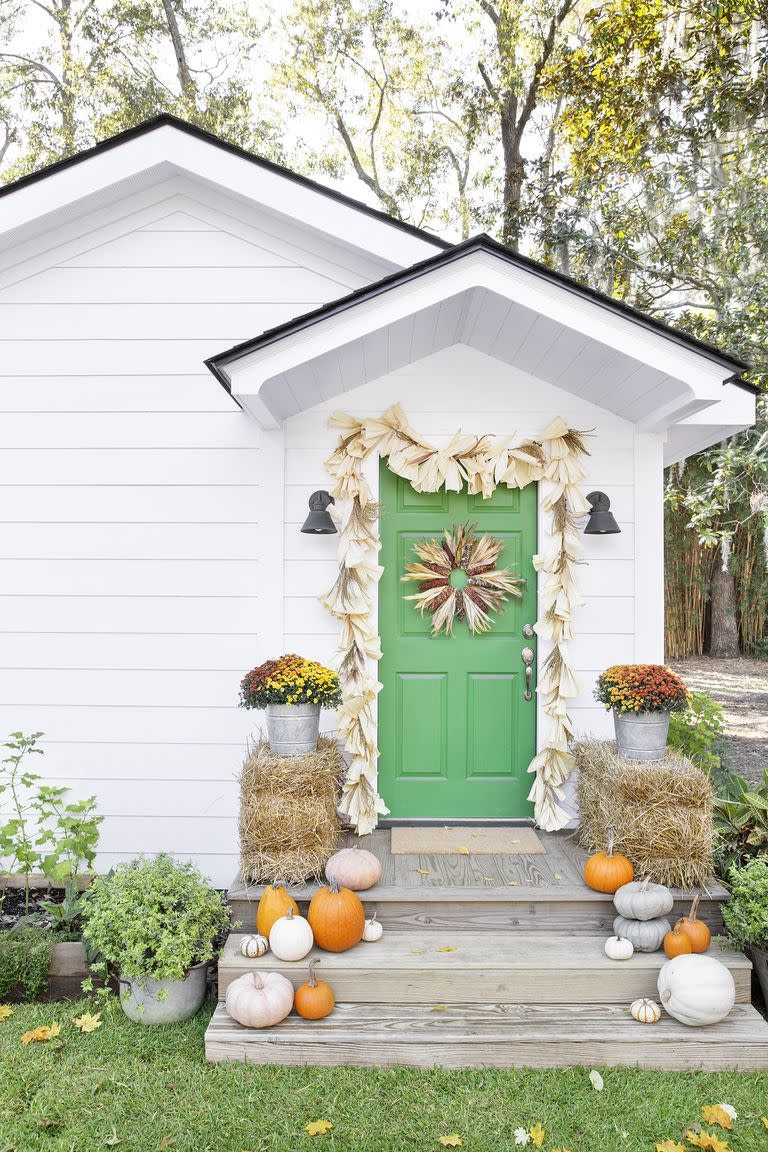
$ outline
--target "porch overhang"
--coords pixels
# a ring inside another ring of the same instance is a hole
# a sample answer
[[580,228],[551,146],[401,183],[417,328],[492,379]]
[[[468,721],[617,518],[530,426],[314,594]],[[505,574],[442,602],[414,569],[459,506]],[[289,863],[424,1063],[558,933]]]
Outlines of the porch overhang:
[[478,237],[212,358],[207,366],[264,428],[277,428],[285,419],[454,344],[465,344],[634,423],[640,430],[667,434],[671,462],[749,426],[754,420],[755,390],[741,378],[746,364],[511,252],[487,237]]

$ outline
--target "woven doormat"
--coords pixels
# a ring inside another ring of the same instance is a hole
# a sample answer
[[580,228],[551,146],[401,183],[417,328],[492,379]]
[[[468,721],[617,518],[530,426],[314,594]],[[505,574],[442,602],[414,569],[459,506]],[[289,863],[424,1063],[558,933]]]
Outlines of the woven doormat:
[[391,853],[397,855],[492,855],[545,854],[546,850],[533,829],[525,826],[446,826],[394,826],[391,830]]

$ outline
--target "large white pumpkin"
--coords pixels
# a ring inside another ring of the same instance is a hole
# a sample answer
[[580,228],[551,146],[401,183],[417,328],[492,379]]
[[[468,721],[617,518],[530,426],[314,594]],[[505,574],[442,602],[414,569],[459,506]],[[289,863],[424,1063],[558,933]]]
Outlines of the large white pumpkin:
[[285,977],[277,973],[263,972],[248,972],[231,983],[226,992],[225,1005],[228,1016],[246,1027],[259,1028],[269,1027],[280,1022],[290,1013],[294,999],[294,991],[292,983]]
[[715,957],[699,954],[684,954],[670,960],[661,967],[658,978],[658,991],[662,1005],[669,1014],[682,1023],[691,1026],[703,1026],[717,1023],[726,1018],[734,1005],[736,994],[734,980],[729,970]]
[[291,962],[303,959],[310,951],[314,942],[313,933],[308,920],[299,915],[295,915],[292,908],[289,908],[287,914],[276,921],[269,932],[269,945],[273,954],[282,961]]

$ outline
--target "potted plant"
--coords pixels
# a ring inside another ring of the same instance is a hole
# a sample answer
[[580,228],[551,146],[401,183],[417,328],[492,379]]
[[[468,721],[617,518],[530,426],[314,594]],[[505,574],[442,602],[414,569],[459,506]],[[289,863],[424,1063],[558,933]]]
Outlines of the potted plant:
[[736,946],[746,951],[752,960],[758,977],[764,1001],[768,1005],[768,855],[760,854],[743,865],[734,865],[729,872],[731,891],[730,899],[723,905],[723,921]]
[[613,712],[618,755],[635,760],[662,760],[665,756],[670,716],[672,712],[684,711],[688,707],[689,694],[682,680],[664,665],[629,665],[611,666],[599,676],[595,689],[595,697]]
[[271,751],[277,756],[302,756],[314,752],[317,747],[321,707],[336,708],[342,703],[338,674],[320,664],[294,654],[287,654],[276,660],[270,660],[248,672],[241,682],[241,707],[266,709],[268,739]]
[[212,889],[191,862],[179,862],[162,853],[153,859],[140,858],[119,866],[105,877],[96,877],[88,891],[83,912],[84,937],[101,962],[119,973],[121,1002],[126,1015],[134,1021],[149,1024],[177,1023],[193,1017],[205,1000],[208,962],[214,957],[214,941],[230,925],[230,912],[223,897]]

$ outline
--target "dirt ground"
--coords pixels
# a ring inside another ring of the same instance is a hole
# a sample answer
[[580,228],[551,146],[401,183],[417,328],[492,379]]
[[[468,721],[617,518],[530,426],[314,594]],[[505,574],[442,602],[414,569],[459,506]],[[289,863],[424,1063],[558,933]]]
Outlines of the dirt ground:
[[745,777],[756,782],[762,779],[763,770],[768,768],[768,662],[743,658],[736,660],[713,660],[704,656],[671,663],[671,667],[680,675],[691,690],[709,695],[723,704],[728,745],[728,765]]

